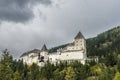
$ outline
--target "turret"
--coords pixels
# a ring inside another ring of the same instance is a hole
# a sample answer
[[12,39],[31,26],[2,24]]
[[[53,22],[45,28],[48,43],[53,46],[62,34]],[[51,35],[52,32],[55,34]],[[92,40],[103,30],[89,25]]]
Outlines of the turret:
[[48,50],[45,44],[44,44],[41,50],[41,51],[48,52]]
[[46,62],[48,59],[48,50],[45,44],[44,44],[41,50],[41,51],[38,56],[39,62]]

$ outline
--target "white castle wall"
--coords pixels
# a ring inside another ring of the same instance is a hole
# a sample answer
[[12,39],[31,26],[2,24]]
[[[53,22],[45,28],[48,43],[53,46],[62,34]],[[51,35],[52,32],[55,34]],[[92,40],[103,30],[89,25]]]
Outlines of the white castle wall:
[[60,55],[56,53],[52,53],[54,54],[49,54],[49,60],[51,63],[55,63],[59,61],[59,57]]
[[79,51],[72,51],[68,52],[70,51],[66,52],[63,52],[59,54],[55,53],[57,54],[53,53],[55,54],[50,54],[49,56],[49,60],[51,63],[55,63],[61,61],[72,61],[76,60],[79,61],[84,64],[85,62],[85,58],[83,50],[82,51],[78,50]]
[[23,62],[27,64],[38,63],[38,55],[35,54],[37,53],[32,53],[30,54],[22,57],[19,59],[24,61]]
[[67,52],[61,53],[61,55],[59,57],[60,60],[80,60],[84,58],[83,53],[83,51],[70,51],[72,52]]
[[[87,59],[86,50],[86,42],[83,36],[83,38],[79,37],[81,38],[75,38],[74,42],[67,46],[63,49],[58,50],[58,52],[52,53],[51,54],[47,52],[49,51],[45,50],[44,50],[40,52],[40,56],[43,56],[44,57],[44,61],[43,62],[39,62],[38,55],[38,53],[30,53],[27,55],[21,57],[20,59],[23,59],[23,62],[29,64],[36,63],[40,66],[44,66],[44,65],[48,60],[52,63],[55,63],[61,61],[71,61],[75,60],[79,61],[84,64],[86,59]],[[81,36],[80,34],[79,36]]]

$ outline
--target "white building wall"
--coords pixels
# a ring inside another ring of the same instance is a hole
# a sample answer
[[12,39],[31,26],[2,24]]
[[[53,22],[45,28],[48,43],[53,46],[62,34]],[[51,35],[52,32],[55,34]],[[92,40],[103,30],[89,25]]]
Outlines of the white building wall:
[[23,62],[29,65],[31,65],[33,63],[38,63],[38,55],[35,53],[31,53],[28,55],[24,56],[19,59],[24,61]]
[[49,61],[52,63],[57,63],[55,62],[59,61],[59,57],[60,55],[56,53],[54,54],[50,54],[49,57]]
[[44,66],[44,65],[48,60],[48,58],[50,62],[54,64],[55,63],[61,61],[70,61],[77,60],[84,64],[85,62],[86,57],[84,52],[82,49],[81,51],[79,50],[77,51],[72,51],[57,53],[58,52],[51,54],[47,55],[49,54],[45,52],[41,53],[42,56],[44,56],[44,62],[39,62],[38,57],[39,56],[34,54],[36,53],[32,53],[23,57],[19,58],[22,60],[23,60],[23,62],[28,64],[31,65],[33,63],[35,63],[39,65],[40,66]]
[[83,53],[83,51],[70,51],[72,52],[67,52],[61,53],[61,55],[59,57],[60,60],[80,60],[84,58]]

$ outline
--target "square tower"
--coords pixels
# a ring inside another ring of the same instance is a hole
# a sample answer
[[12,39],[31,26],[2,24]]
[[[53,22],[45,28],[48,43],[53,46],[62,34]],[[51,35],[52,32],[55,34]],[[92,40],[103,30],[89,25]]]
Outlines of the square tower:
[[77,32],[79,33],[75,36],[74,40],[75,38],[74,45],[77,51],[78,50],[85,50],[86,46],[86,42],[84,37],[81,32]]

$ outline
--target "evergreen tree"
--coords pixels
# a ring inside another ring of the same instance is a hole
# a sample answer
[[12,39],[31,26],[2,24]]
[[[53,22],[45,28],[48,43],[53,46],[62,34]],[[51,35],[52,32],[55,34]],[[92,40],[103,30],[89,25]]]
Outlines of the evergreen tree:
[[2,60],[1,58],[0,65],[0,80],[12,80],[13,70],[11,69],[11,65],[14,65],[12,64],[13,60],[11,55],[9,55],[9,51],[8,53],[7,49],[3,51]]
[[76,75],[75,70],[71,67],[67,67],[66,73],[65,80],[76,80]]
[[34,63],[30,66],[29,71],[29,78],[30,76],[29,80],[38,80],[40,75],[39,70],[39,66],[36,64]]
[[9,67],[11,66],[7,66],[5,65],[0,63],[0,80],[12,80],[12,76],[13,72],[11,68]]
[[13,75],[13,80],[22,80],[22,78],[19,72],[17,70]]

